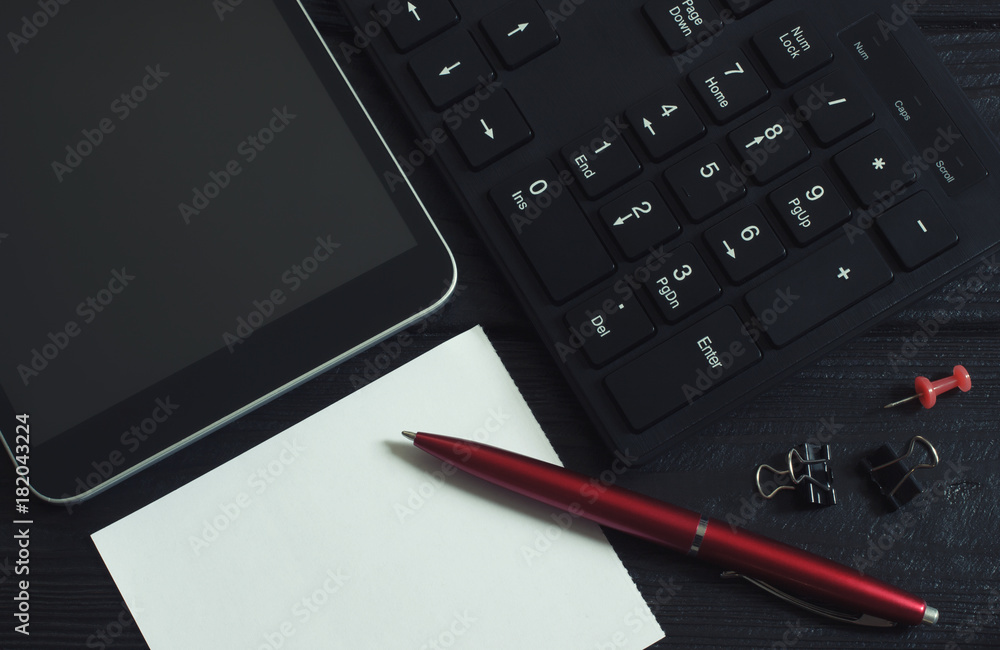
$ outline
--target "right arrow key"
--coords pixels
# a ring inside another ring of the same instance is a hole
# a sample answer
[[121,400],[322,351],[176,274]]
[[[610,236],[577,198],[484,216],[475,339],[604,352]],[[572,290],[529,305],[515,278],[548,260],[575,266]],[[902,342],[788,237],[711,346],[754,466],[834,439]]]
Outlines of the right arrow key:
[[559,36],[545,14],[534,0],[516,0],[485,17],[480,25],[508,69],[513,69],[523,65],[559,43]]

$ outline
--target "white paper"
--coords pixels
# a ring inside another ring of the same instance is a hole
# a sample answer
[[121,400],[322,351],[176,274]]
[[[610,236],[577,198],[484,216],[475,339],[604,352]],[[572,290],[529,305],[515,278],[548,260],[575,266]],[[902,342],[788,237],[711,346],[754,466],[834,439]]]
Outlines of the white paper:
[[449,469],[402,438],[401,430],[425,431],[470,438],[557,463],[557,457],[480,327],[448,342],[196,480],[91,536],[152,650],[195,649],[477,649],[640,649],[662,639],[662,631],[599,527]]

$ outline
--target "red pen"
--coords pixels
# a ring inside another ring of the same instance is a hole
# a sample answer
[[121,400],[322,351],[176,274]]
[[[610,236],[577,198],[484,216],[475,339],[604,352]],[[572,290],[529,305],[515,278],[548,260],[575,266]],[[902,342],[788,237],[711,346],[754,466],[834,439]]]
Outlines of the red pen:
[[[403,433],[415,446],[456,467],[495,484],[579,516],[721,566],[774,594],[815,613],[846,622],[875,626],[936,624],[939,612],[918,597],[845,566],[785,544],[617,486],[607,486],[597,495],[590,477],[549,463],[493,447],[451,437],[407,431]],[[845,608],[843,612],[802,600],[795,595],[815,599],[827,605]]]

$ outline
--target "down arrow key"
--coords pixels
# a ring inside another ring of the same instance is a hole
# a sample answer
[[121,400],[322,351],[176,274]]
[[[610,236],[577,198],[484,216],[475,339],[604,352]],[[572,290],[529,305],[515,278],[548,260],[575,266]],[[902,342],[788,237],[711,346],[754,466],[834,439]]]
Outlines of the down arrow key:
[[533,136],[531,128],[506,90],[498,90],[480,103],[480,107],[465,120],[447,120],[446,125],[460,150],[472,168],[478,170],[497,160],[531,140]]

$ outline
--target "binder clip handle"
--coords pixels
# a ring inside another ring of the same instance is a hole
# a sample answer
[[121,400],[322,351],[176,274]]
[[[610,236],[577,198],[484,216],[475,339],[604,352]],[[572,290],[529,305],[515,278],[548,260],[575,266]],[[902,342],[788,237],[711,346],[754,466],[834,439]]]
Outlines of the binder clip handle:
[[[919,435],[912,438],[905,453],[897,457],[887,443],[864,459],[863,464],[868,470],[872,479],[878,486],[893,511],[900,508],[921,492],[923,488],[913,475],[917,470],[935,468],[939,462],[938,452],[930,441]],[[926,450],[930,458],[929,460],[910,467],[905,461],[914,453],[918,444]]]
[[[767,464],[762,464],[757,468],[756,481],[758,492],[766,499],[770,499],[783,490],[795,490],[807,482],[805,494],[808,501],[814,505],[836,505],[836,493],[832,486],[833,473],[829,463],[831,457],[829,445],[817,445],[804,443],[800,452],[798,447],[793,447],[786,456],[788,470],[779,470]],[[779,485],[769,493],[764,488],[761,472],[766,469],[776,477],[790,477],[791,485]],[[805,471],[797,475],[797,468]]]

